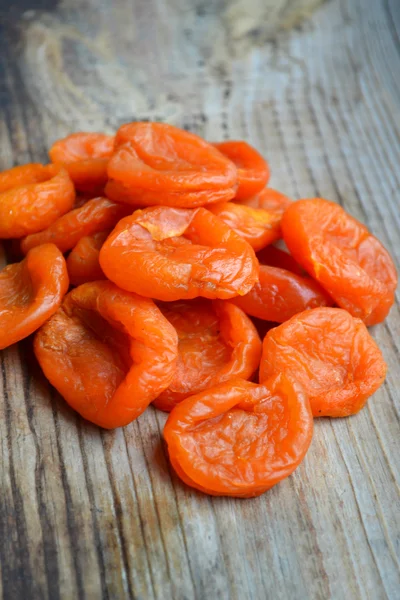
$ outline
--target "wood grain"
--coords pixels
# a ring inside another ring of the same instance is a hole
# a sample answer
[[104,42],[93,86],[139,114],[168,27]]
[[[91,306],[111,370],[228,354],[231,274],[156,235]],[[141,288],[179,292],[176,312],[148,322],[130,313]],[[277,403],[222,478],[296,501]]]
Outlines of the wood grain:
[[[151,409],[125,429],[105,433],[79,419],[50,388],[33,359],[30,340],[0,353],[0,597],[6,599],[208,599],[400,599],[400,550],[399,485],[400,418],[399,365],[400,316],[398,300],[386,322],[372,330],[390,366],[386,383],[357,417],[340,420],[320,419],[316,424],[313,444],[303,464],[294,475],[262,497],[249,501],[205,497],[185,487],[170,470],[160,438],[165,416]],[[400,18],[397,0],[331,0],[294,30],[271,37],[270,25],[253,10],[249,20],[260,22],[258,29],[240,22],[244,3],[187,2],[183,0],[69,0],[59,3],[49,0],[36,3],[18,0],[7,13],[0,7],[0,169],[28,161],[46,161],[46,149],[55,139],[77,129],[110,131],[132,119],[161,119],[187,128],[211,139],[246,138],[268,157],[273,174],[271,184],[294,198],[320,196],[336,200],[378,235],[400,265]]]

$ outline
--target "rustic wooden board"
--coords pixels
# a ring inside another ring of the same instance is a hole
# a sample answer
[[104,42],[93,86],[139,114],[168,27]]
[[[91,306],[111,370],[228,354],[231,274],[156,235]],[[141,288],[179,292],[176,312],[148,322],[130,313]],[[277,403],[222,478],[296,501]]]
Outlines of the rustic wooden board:
[[[0,598],[11,599],[103,598],[174,599],[372,599],[400,599],[399,446],[399,356],[400,318],[398,301],[386,322],[372,330],[389,364],[388,380],[360,414],[347,420],[318,420],[311,451],[297,473],[262,497],[249,501],[205,497],[183,486],[169,469],[160,439],[165,416],[150,410],[123,431],[103,432],[79,419],[51,389],[34,363],[29,340],[0,354]],[[320,195],[337,201],[376,232],[400,264],[400,228],[400,18],[398,0],[332,0],[294,30],[268,42],[271,32],[262,2],[253,2],[250,21],[243,22],[243,3],[176,0],[69,0],[65,2],[20,0],[0,5],[0,169],[28,161],[46,161],[46,149],[54,139],[76,129],[111,130],[130,119],[163,119],[198,132],[210,139],[245,138],[265,153],[271,163],[273,185],[295,198]],[[30,11],[34,4],[45,11]]]

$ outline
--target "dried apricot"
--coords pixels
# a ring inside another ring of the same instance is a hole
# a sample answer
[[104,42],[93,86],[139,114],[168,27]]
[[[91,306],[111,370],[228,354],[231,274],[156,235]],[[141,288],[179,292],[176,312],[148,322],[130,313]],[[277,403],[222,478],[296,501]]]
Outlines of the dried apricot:
[[12,168],[0,174],[0,239],[19,238],[29,234],[37,232],[49,226],[59,217],[67,212],[72,208],[75,197],[75,192],[73,184],[67,172],[63,168],[52,165],[29,164],[24,166]]
[[[270,212],[276,212],[282,215],[285,209],[292,204],[292,201],[286,196],[280,192],[272,188],[266,187],[256,195],[241,201],[238,203],[251,207],[266,210]],[[237,202],[236,197],[233,201]]]
[[81,285],[67,295],[60,309],[36,334],[34,344],[35,354],[47,378],[66,400],[69,405],[85,418],[104,428],[112,428],[126,425],[139,416],[146,408],[171,382],[175,372],[177,356],[177,336],[174,329],[151,300],[120,290],[111,282],[101,281]]
[[344,417],[358,412],[369,398],[384,381],[386,373],[386,364],[379,349],[361,320],[353,317],[345,310],[337,308],[317,308],[298,314],[278,327],[269,331],[263,343],[263,353],[260,369],[260,382],[264,381],[275,374],[283,372],[290,373],[304,388],[309,397],[314,416]]
[[209,211],[203,208],[193,209],[182,209],[166,207],[151,207],[146,209],[137,211],[132,215],[121,220],[105,242],[100,252],[100,264],[106,276],[120,287],[145,296],[167,301],[190,299],[201,296],[211,299],[227,299],[247,293],[258,279],[258,263],[253,250],[250,245]]
[[86,236],[81,238],[71,251],[67,259],[67,267],[71,285],[80,285],[84,283],[105,279],[105,276],[99,264],[99,253],[101,248],[109,233],[109,231],[99,232],[90,236]]
[[228,141],[213,144],[219,151],[234,163],[237,168],[238,186],[235,196],[235,200],[242,200],[253,196],[262,190],[268,182],[270,175],[269,165],[259,152],[245,141],[238,141],[230,140]]
[[383,246],[368,230],[365,226],[351,216],[337,204],[318,198],[294,202],[285,212],[282,222],[282,228],[285,241],[292,255],[299,264],[326,289],[339,306],[346,309],[354,316],[360,318],[368,325],[373,325],[382,321],[387,315],[394,301],[394,294],[397,284],[397,273],[391,257]]
[[237,170],[233,163],[224,156],[213,146],[196,135],[163,123],[143,123],[139,122],[125,125],[118,130],[115,143],[115,151],[108,165],[108,175],[110,180],[106,187],[106,196],[117,202],[123,202],[137,206],[161,205],[183,207],[195,207],[214,202],[229,200],[234,197],[237,185]]
[[47,165],[43,165],[39,163],[31,163],[24,165],[16,166],[4,171],[0,172],[0,193],[7,191],[14,188],[36,183],[43,183],[49,179],[49,170]]
[[333,302],[329,296],[319,284],[310,278],[301,277],[287,270],[261,264],[259,272],[259,280],[245,296],[235,298],[231,300],[247,314],[264,320],[282,323],[296,314],[305,310],[321,306],[332,306]]
[[259,209],[229,202],[213,204],[207,208],[221,219],[232,229],[233,229],[251,245],[255,251],[259,251],[267,245],[277,240],[281,237],[281,227],[280,229],[281,216],[275,212],[269,212],[263,209]]
[[0,350],[28,336],[41,326],[60,306],[63,296],[67,292],[69,283],[65,261],[60,251],[53,244],[47,244],[30,251],[23,261],[6,266],[0,273]]
[[188,398],[176,406],[170,414],[163,432],[172,465],[181,479],[190,486],[212,495],[244,497],[258,496],[291,474],[302,461],[310,445],[313,429],[313,420],[307,397],[299,384],[285,375],[279,375],[261,386],[241,379],[235,379]]
[[178,403],[189,396],[234,377],[250,378],[259,366],[261,354],[261,341],[253,324],[243,311],[229,302],[198,299],[190,301],[180,301],[158,305],[160,310],[177,331],[178,337],[178,358],[177,369],[173,380],[168,389],[163,392],[153,404],[161,410],[170,411]]
[[24,254],[30,249],[38,245],[49,242],[53,243],[63,252],[73,248],[82,237],[88,235],[114,227],[119,220],[131,212],[131,208],[117,204],[103,197],[99,197],[88,201],[84,205],[69,212],[58,219],[46,229],[35,234],[30,235],[24,238],[21,242],[21,250]]
[[62,163],[69,173],[72,180],[78,190],[100,192],[104,187],[107,181],[107,166],[114,149],[114,136],[107,135],[102,133],[96,133],[78,132],[56,141],[50,149],[49,154],[50,158],[53,163]]

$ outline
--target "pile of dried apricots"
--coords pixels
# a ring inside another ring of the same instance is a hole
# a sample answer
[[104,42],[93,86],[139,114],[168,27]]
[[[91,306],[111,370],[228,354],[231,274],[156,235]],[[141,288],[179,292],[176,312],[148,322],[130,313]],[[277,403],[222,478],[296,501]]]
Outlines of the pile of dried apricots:
[[397,276],[393,261],[383,246],[367,229],[337,204],[318,198],[295,201],[268,187],[269,166],[260,154],[244,141],[209,142],[168,124],[136,122],[122,126],[115,135],[76,133],[56,142],[50,149],[50,165],[30,164],[0,172],[0,239],[12,241],[12,250],[23,258],[0,272],[0,349],[8,346],[34,333],[34,352],[48,380],[81,416],[104,428],[122,427],[138,417],[150,404],[170,414],[163,431],[171,463],[183,482],[208,494],[244,497],[257,496],[290,474],[303,459],[311,442],[314,416],[344,417],[358,412],[385,379],[386,361],[366,328],[384,320],[394,300]]

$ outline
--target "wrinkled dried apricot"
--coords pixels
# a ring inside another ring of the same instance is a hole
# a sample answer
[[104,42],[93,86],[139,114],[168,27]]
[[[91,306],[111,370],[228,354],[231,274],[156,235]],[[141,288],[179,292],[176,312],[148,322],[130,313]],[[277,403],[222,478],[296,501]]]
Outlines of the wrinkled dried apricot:
[[163,392],[153,404],[161,410],[170,411],[178,403],[189,396],[234,377],[250,378],[258,367],[261,355],[261,341],[251,320],[237,307],[228,302],[198,299],[191,301],[179,301],[172,303],[160,303],[159,309],[178,332],[178,356],[177,369],[173,380],[168,389]]
[[264,320],[282,323],[296,314],[305,310],[323,306],[333,306],[332,300],[322,287],[312,279],[299,276],[287,270],[260,264],[259,280],[245,296],[235,298],[231,300],[247,314]]
[[391,257],[383,246],[368,230],[365,226],[351,216],[337,204],[318,198],[295,202],[285,211],[282,222],[282,229],[285,241],[292,255],[299,264],[326,289],[339,306],[346,309],[354,316],[360,318],[368,325],[379,323],[386,317],[394,301],[394,294],[397,284],[397,273]]
[[114,149],[114,136],[98,133],[78,132],[56,141],[49,150],[49,155],[52,162],[63,164],[75,185],[78,190],[85,191],[101,192],[107,181],[107,166]]
[[171,382],[175,372],[177,356],[177,336],[174,329],[151,300],[120,290],[111,282],[101,281],[81,285],[67,295],[60,309],[36,334],[34,344],[35,354],[47,378],[66,400],[69,405],[85,418],[104,428],[112,428],[126,425],[139,416],[146,408]]
[[39,163],[29,163],[25,165],[16,166],[4,171],[0,172],[0,193],[7,191],[14,188],[36,183],[43,183],[49,179],[49,169],[47,165],[43,165]]
[[37,232],[47,227],[59,217],[71,209],[75,198],[75,192],[73,184],[67,172],[63,168],[53,165],[28,164],[24,166],[12,168],[0,174],[0,239],[19,238],[29,234]]
[[265,381],[276,373],[286,372],[300,382],[309,397],[314,416],[344,417],[358,412],[369,398],[384,381],[386,373],[386,364],[378,347],[361,320],[353,317],[345,310],[337,308],[318,308],[298,314],[281,325],[269,331],[263,343],[263,353],[260,369],[260,382]]
[[219,151],[234,163],[237,168],[238,187],[235,196],[235,200],[242,200],[253,196],[262,190],[268,182],[270,175],[269,165],[259,152],[245,141],[238,141],[230,140],[228,141],[213,144]]
[[146,296],[167,301],[190,299],[201,296],[211,299],[227,299],[247,293],[258,279],[258,263],[253,250],[250,245],[209,211],[203,208],[193,209],[182,209],[166,207],[151,207],[146,209],[136,211],[133,215],[121,220],[105,242],[100,252],[100,265],[108,278],[122,288]]
[[277,240],[281,237],[281,227],[280,229],[281,216],[275,212],[269,212],[263,209],[259,209],[229,202],[213,204],[207,208],[221,219],[232,229],[233,229],[251,245],[256,252]]
[[69,285],[67,270],[64,258],[59,250],[53,244],[47,244],[30,251],[24,260],[19,263],[9,265],[0,271],[0,350],[28,336],[41,326],[52,315],[56,312]]
[[106,198],[99,197],[88,201],[84,205],[69,212],[58,219],[46,229],[38,233],[27,236],[21,242],[21,250],[24,254],[30,249],[38,245],[45,243],[54,243],[63,253],[75,246],[82,237],[88,235],[114,227],[119,220],[131,212],[131,208],[121,205],[115,203]]
[[183,207],[192,207],[201,206],[212,202],[225,201],[234,197],[237,185],[237,170],[233,163],[220,153],[215,147],[196,135],[164,123],[143,123],[139,122],[125,125],[118,130],[115,141],[115,151],[108,165],[108,175],[110,180],[106,187],[106,195],[112,200],[140,206],[161,205]]
[[[270,212],[276,212],[282,215],[285,209],[292,204],[292,201],[286,196],[280,192],[271,188],[267,187],[254,196],[240,201],[238,203],[251,207],[266,210]],[[236,197],[233,201],[237,202]]]
[[171,463],[178,475],[186,484],[211,495],[245,497],[258,496],[292,473],[304,458],[312,439],[313,421],[307,397],[299,384],[285,375],[280,375],[261,385],[239,379],[235,379],[188,398],[176,406],[170,414],[163,432]]
[[67,259],[67,268],[71,285],[80,285],[84,283],[105,279],[105,276],[99,264],[99,252],[110,231],[105,231],[81,238],[71,251]]

